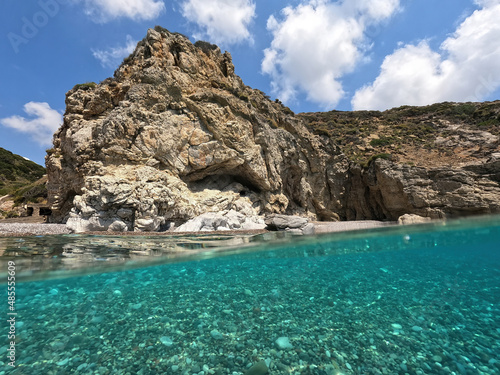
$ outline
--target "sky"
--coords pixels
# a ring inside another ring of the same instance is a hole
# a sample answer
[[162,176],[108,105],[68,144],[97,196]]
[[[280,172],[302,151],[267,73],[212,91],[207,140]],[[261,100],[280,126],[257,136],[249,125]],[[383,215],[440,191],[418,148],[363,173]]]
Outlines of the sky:
[[0,146],[43,165],[45,150],[51,147],[53,134],[61,124],[65,108],[65,93],[78,83],[99,82],[112,75],[123,59],[132,52],[137,42],[144,38],[148,29],[157,25],[188,36],[192,41],[203,40],[219,45],[222,51],[230,51],[237,73],[246,84],[279,99],[297,113],[335,110],[387,109],[404,105],[424,105],[445,101],[488,101],[500,99],[500,0],[183,0],[2,0],[0,7]]

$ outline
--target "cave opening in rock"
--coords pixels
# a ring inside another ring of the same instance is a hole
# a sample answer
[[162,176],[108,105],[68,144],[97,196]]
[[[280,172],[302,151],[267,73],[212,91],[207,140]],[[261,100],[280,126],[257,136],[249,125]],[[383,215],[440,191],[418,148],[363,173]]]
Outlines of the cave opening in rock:
[[221,191],[233,188],[237,189],[240,196],[248,196],[251,192],[259,194],[262,191],[257,186],[247,179],[239,175],[223,174],[216,174],[207,176],[199,180],[188,182],[188,185],[191,191],[198,192],[202,191],[206,189],[221,190]]

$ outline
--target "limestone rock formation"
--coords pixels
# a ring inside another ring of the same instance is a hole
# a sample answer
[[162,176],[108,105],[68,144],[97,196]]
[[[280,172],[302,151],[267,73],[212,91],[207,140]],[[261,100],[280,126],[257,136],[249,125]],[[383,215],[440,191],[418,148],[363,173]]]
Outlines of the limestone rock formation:
[[248,216],[275,213],[295,214],[316,219],[338,219],[343,205],[343,196],[348,164],[338,148],[325,139],[311,134],[287,107],[271,101],[262,92],[247,87],[235,73],[230,53],[221,53],[219,47],[202,42],[193,45],[185,36],[158,27],[149,30],[145,38],[115,72],[114,78],[109,78],[97,85],[90,84],[78,85],[66,94],[66,110],[63,124],[54,137],[54,147],[46,159],[49,180],[48,189],[53,211],[52,220],[66,222],[75,231],[122,230],[154,231],[171,222],[180,223],[204,213],[234,210]]
[[[54,145],[46,157],[48,180],[47,188],[54,222],[66,222],[73,231],[154,231],[176,226],[204,214],[196,223],[201,228],[230,228],[247,223],[245,218],[274,214],[297,215],[313,220],[396,220],[402,215],[411,214],[432,218],[439,218],[500,212],[500,103],[466,104],[443,103],[423,108],[404,107],[387,111],[337,112],[295,115],[278,101],[272,102],[263,92],[246,87],[235,73],[230,54],[206,42],[191,43],[185,36],[157,27],[148,31],[147,35],[116,71],[114,77],[97,84],[90,83],[76,86],[66,94],[66,110],[63,124],[54,137]],[[358,158],[360,152],[371,156],[362,163]],[[343,152],[334,142],[340,142]]]
[[448,168],[444,167],[430,168],[411,166],[396,163],[388,160],[378,159],[366,170],[356,167],[351,169],[352,174],[346,206],[346,219],[351,220],[376,219],[383,220],[396,220],[404,214],[413,214],[434,219],[450,218],[474,215],[480,215],[500,213],[500,160],[493,155],[485,164],[474,164],[462,167]]

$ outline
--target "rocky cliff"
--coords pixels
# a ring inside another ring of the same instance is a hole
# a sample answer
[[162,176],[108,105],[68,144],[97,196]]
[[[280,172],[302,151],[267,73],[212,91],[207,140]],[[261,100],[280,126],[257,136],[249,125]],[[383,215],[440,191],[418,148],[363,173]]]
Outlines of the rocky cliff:
[[[248,217],[272,213],[300,215],[318,220],[371,219],[393,220],[403,214],[412,213],[433,217],[500,212],[499,136],[487,131],[488,147],[482,148],[482,157],[465,162],[429,166],[406,162],[384,153],[363,162],[351,151],[355,146],[372,155],[373,145],[344,143],[329,130],[321,129],[317,114],[296,115],[278,102],[272,102],[263,92],[246,87],[236,74],[229,53],[222,53],[218,47],[204,42],[193,44],[185,36],[155,27],[116,71],[114,77],[97,84],[90,83],[76,86],[67,93],[64,123],[54,136],[54,148],[47,154],[48,189],[55,221],[66,221],[74,230],[158,230],[205,213],[235,211]],[[359,129],[370,128],[374,123],[385,129],[388,123],[379,112],[360,115],[332,113],[319,116],[329,123],[329,119],[348,116]],[[392,142],[368,132],[367,138],[362,134],[349,134],[377,145]],[[460,139],[451,137],[440,140],[444,144],[458,144]]]
[[337,147],[327,139],[313,135],[289,109],[272,101],[261,92],[247,87],[235,73],[230,53],[222,53],[218,47],[204,42],[193,44],[185,36],[157,27],[149,30],[146,37],[116,71],[114,76],[97,85],[92,83],[76,86],[66,94],[66,111],[63,124],[54,137],[54,145],[46,159],[49,178],[48,188],[55,221],[67,221],[76,230],[155,230],[205,213],[233,210],[249,216],[270,213],[296,214],[312,218],[329,220],[338,219],[341,211],[348,163]]
[[408,213],[434,218],[447,218],[500,212],[500,101],[480,103],[439,103],[423,107],[401,107],[383,112],[373,111],[311,113],[298,115],[314,133],[330,138],[338,144],[351,163],[345,203],[345,219],[367,219],[396,220],[399,216]]

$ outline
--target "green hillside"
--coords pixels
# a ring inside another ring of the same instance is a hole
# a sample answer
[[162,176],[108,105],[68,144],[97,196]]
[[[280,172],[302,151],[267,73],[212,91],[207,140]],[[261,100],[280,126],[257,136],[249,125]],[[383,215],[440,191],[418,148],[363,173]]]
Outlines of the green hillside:
[[46,172],[45,168],[33,162],[0,147],[0,196],[9,195],[14,195],[19,190],[33,184],[44,176]]

